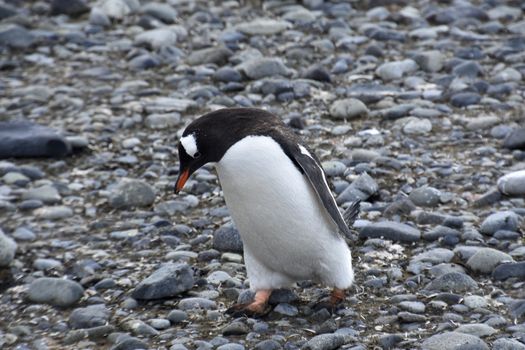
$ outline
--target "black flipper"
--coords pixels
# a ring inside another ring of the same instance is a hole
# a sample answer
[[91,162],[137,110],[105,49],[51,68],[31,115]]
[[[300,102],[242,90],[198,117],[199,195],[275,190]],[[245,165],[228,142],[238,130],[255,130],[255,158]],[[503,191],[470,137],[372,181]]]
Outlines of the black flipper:
[[357,200],[351,204],[345,211],[343,214],[343,218],[348,227],[351,227],[357,218],[360,210],[360,200]]
[[317,194],[323,205],[338,228],[341,233],[348,238],[351,238],[351,233],[349,228],[356,218],[359,212],[359,201],[355,202],[345,211],[344,216],[340,213],[335,200],[329,189],[324,171],[319,163],[311,154],[307,149],[299,145],[297,150],[292,150],[291,154],[306,176]]

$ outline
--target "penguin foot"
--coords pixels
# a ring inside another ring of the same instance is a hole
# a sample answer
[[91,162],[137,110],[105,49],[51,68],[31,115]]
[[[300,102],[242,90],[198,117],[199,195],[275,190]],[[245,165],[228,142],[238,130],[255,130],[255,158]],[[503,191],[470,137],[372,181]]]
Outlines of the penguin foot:
[[262,305],[254,303],[246,303],[244,304],[236,304],[230,307],[226,312],[228,314],[234,317],[240,317],[244,316],[253,318],[257,318],[262,317],[266,315],[270,312],[272,308],[268,304]]
[[343,302],[345,299],[345,291],[341,289],[335,288],[331,293],[330,297],[319,300],[313,307],[314,311],[318,311],[323,309],[327,309],[331,314],[335,312],[342,307]]
[[260,290],[255,293],[254,301],[250,303],[240,304],[236,304],[229,308],[226,312],[234,317],[248,316],[249,317],[261,317],[267,315],[271,311],[271,307],[268,305],[268,301],[271,294],[271,290]]

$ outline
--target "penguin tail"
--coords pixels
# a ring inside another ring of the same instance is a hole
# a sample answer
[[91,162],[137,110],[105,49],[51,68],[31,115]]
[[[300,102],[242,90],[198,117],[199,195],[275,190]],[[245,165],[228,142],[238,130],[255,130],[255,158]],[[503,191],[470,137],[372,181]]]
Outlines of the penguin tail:
[[360,211],[360,200],[356,200],[345,210],[343,214],[343,218],[346,224],[349,228],[353,225],[354,222],[357,218]]

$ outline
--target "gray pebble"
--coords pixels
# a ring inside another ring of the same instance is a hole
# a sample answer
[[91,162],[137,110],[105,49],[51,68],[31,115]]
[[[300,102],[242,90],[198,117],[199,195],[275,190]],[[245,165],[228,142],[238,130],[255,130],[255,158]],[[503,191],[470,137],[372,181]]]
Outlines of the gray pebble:
[[179,310],[173,310],[168,314],[168,318],[171,323],[176,324],[185,321],[188,317],[187,313],[183,311]]
[[84,308],[78,308],[73,311],[70,316],[68,321],[70,325],[73,329],[80,329],[96,327],[105,325],[108,320],[110,316],[110,312],[104,305],[99,304],[95,305],[91,305]]
[[84,290],[82,286],[76,282],[69,280],[58,278],[53,278],[43,277],[35,280],[28,286],[28,298],[35,303],[45,303],[56,306],[68,307],[76,303],[84,295]]
[[495,268],[499,265],[504,262],[514,262],[513,258],[509,255],[505,253],[495,249],[491,248],[480,248],[476,253],[469,258],[466,264],[470,268],[474,271],[483,273],[488,274],[492,273]]
[[388,221],[381,222],[373,223],[367,226],[363,227],[360,231],[359,236],[362,238],[379,238],[383,237],[389,240],[405,242],[411,242],[420,241],[421,233],[418,229],[408,225],[396,222]]
[[462,292],[474,290],[478,288],[478,283],[469,276],[465,274],[457,272],[451,272],[438,277],[427,285],[425,289],[433,291],[441,291],[458,292]]
[[17,245],[14,240],[9,237],[0,229],[0,267],[9,266],[13,260],[17,249]]
[[440,201],[440,197],[441,193],[438,189],[432,187],[424,186],[418,188],[414,190],[410,193],[409,198],[412,202],[418,206],[433,207],[438,205]]
[[125,179],[118,184],[112,192],[109,201],[111,206],[118,209],[123,208],[138,207],[149,206],[155,201],[155,190],[147,183],[141,180]]
[[247,325],[241,322],[235,321],[227,325],[222,329],[222,333],[224,336],[239,335],[243,335],[249,333],[250,330]]
[[188,265],[167,263],[165,264],[136,286],[131,296],[136,299],[144,299],[148,300],[157,299],[174,296],[186,291],[192,288],[194,282],[193,277],[193,273]]
[[422,348],[430,350],[457,350],[463,348],[461,347],[469,346],[469,349],[489,350],[489,348],[485,342],[478,337],[472,335],[455,332],[444,332],[446,333],[438,334],[434,335],[427,339],[422,343]]
[[[187,311],[187,310],[200,309],[208,310],[217,308],[215,301],[203,298],[193,297],[189,298],[181,299],[178,305],[179,309]],[[168,318],[170,317],[169,315]]]
[[463,333],[473,335],[479,337],[484,337],[492,335],[498,331],[487,325],[478,323],[476,324],[467,324],[461,325],[457,328],[456,328],[455,332]]
[[518,216],[514,212],[510,211],[503,211],[492,214],[486,218],[483,222],[480,227],[480,231],[484,234],[489,235],[493,235],[496,231],[503,230],[516,231],[518,226]]
[[366,117],[368,114],[368,109],[366,105],[361,101],[357,99],[353,98],[338,100],[333,103],[330,108],[330,114],[332,118],[337,119],[353,119],[361,117]]
[[519,171],[511,172],[499,178],[497,184],[499,189],[503,194],[511,196],[523,196],[525,193],[525,170],[521,170]]
[[323,334],[312,337],[304,346],[300,348],[306,350],[328,350],[337,349],[345,343],[345,339],[343,335],[337,334]]

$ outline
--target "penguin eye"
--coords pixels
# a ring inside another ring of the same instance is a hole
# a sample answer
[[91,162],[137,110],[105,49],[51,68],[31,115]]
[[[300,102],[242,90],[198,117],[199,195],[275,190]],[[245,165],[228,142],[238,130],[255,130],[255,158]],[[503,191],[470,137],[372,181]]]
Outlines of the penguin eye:
[[195,159],[200,158],[201,154],[200,152],[197,152],[195,153],[193,158]]

